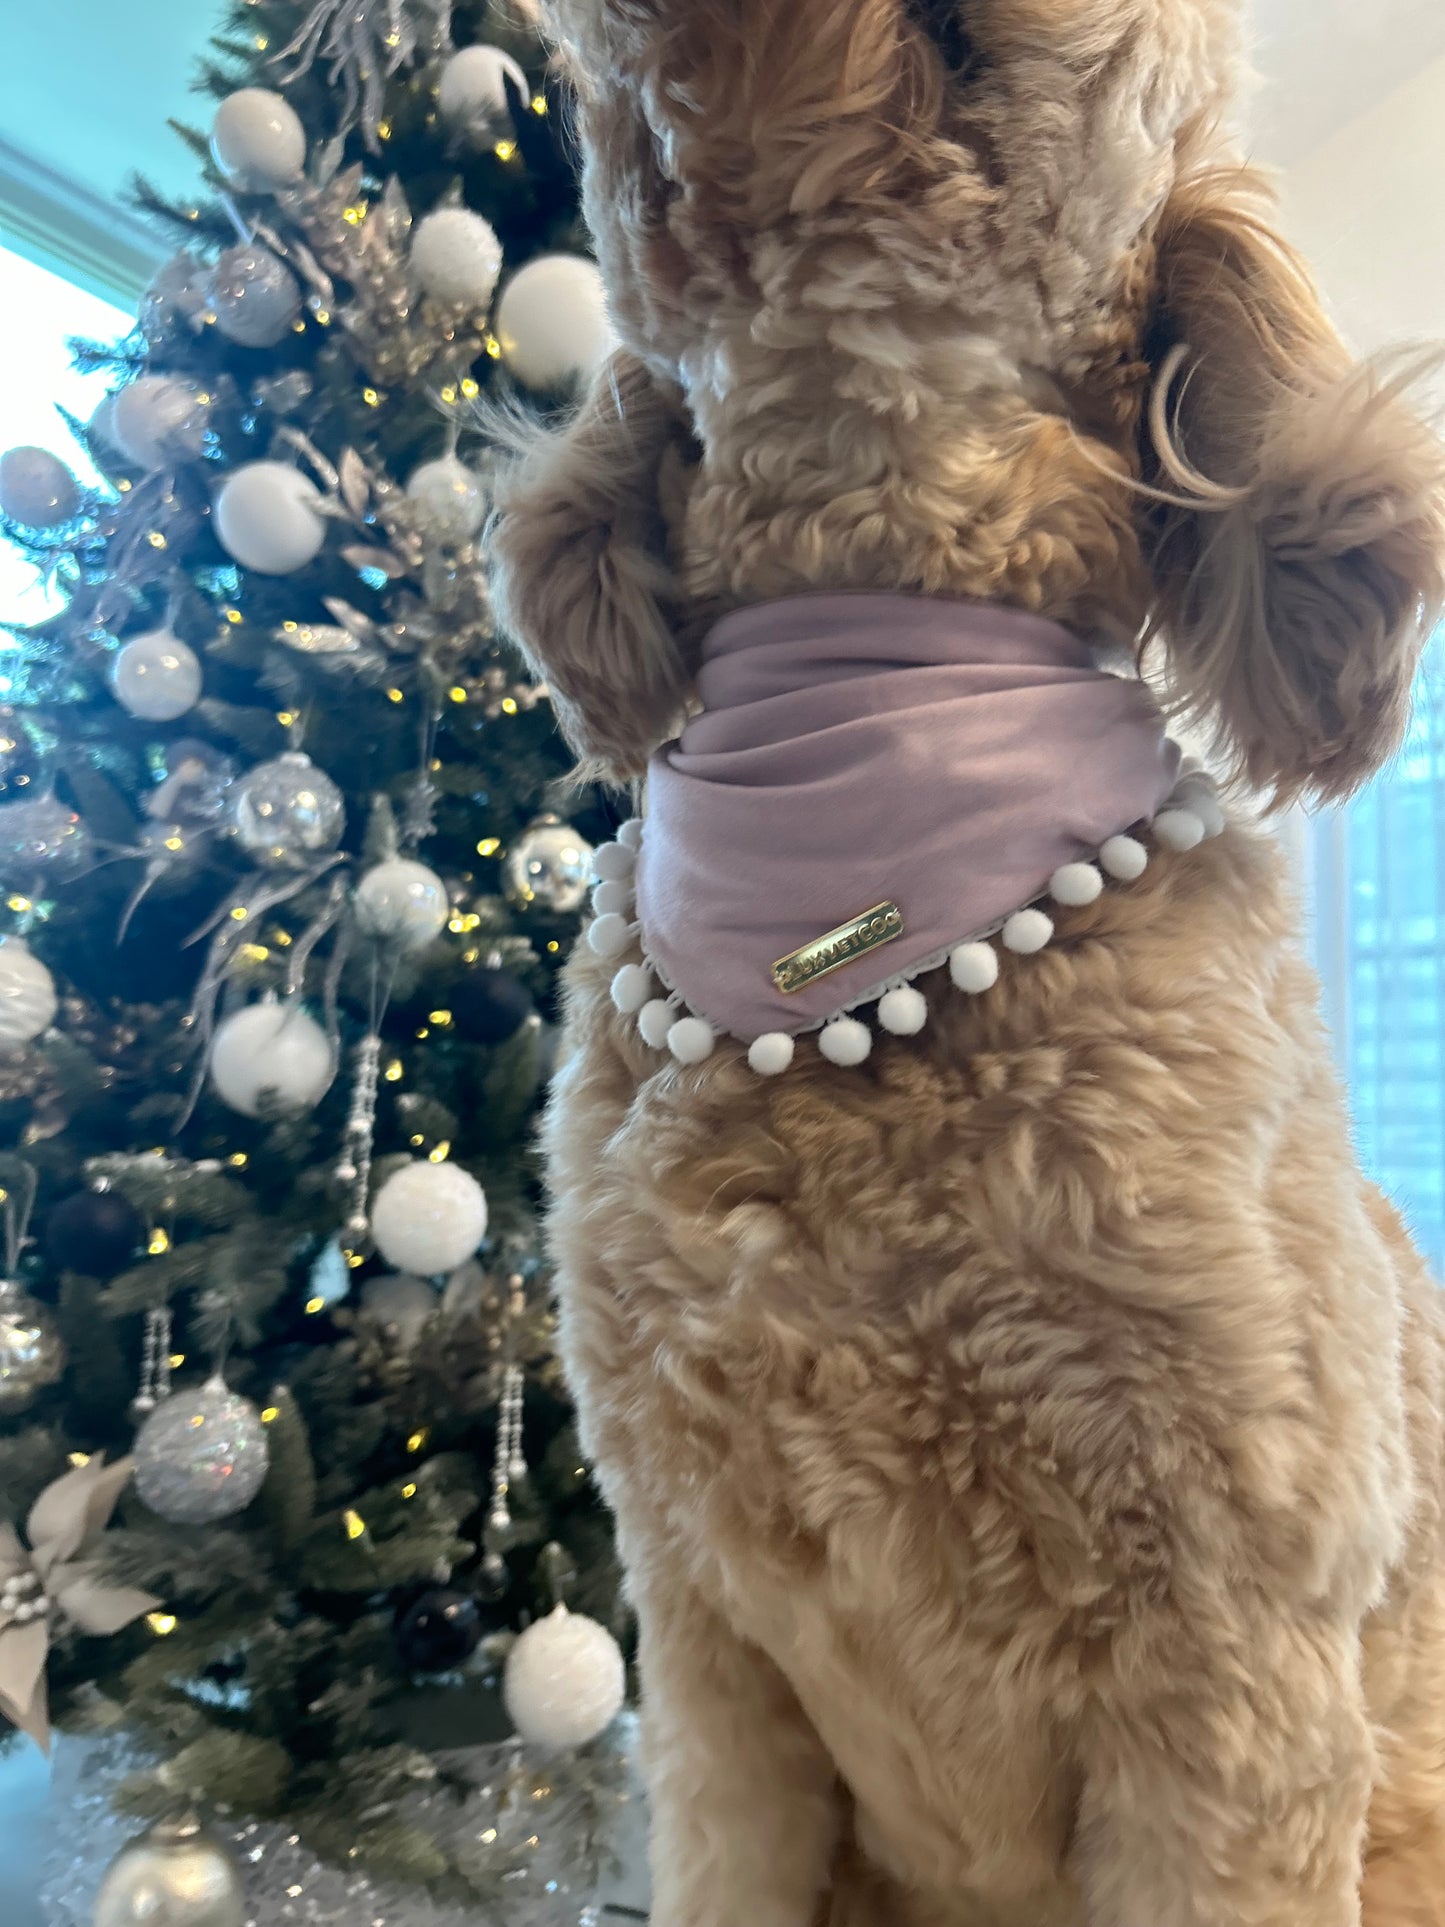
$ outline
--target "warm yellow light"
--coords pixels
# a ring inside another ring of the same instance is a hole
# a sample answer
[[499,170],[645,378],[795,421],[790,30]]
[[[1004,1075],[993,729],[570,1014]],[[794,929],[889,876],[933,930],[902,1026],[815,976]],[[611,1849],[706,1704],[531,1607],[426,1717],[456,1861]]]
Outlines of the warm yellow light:
[[444,1027],[451,1024],[453,1020],[452,1012],[448,1009],[439,1009],[429,1012],[429,1022],[438,1027]]
[[248,915],[248,909],[244,906],[236,906],[231,910],[230,915],[232,919],[238,922],[244,922]]
[[480,952],[476,949],[470,949],[463,953],[463,963],[470,965],[475,964],[479,959]]
[[224,615],[227,622],[233,625],[239,625],[244,620],[241,611],[233,607],[227,607],[224,611]]
[[293,620],[288,619],[283,621],[282,628],[285,633],[297,633],[299,625]]
[[160,531],[149,531],[147,537],[150,546],[158,550],[165,549],[167,545],[165,536]]
[[304,317],[298,317],[292,324],[292,331],[300,334],[304,334],[306,326]]
[[118,492],[125,493],[130,492],[132,485],[130,481],[126,479],[122,479],[117,482]]
[[386,695],[390,701],[398,704],[404,701],[404,692],[400,689],[395,687],[387,688]]
[[447,928],[454,933],[462,933],[466,927],[463,917],[458,913],[454,913],[448,920]]
[[456,403],[458,396],[457,390],[455,386],[448,384],[441,389],[440,398],[443,403],[450,406]]
[[428,1428],[421,1428],[411,1434],[406,1442],[406,1451],[414,1454],[420,1452],[428,1442],[429,1432]]
[[544,95],[537,94],[530,102],[531,110],[538,115],[545,116],[548,111],[548,105]]
[[358,1268],[366,1262],[364,1254],[349,1249],[342,1252],[349,1269]]
[[272,1424],[280,1415],[280,1408],[273,1405],[263,1409],[260,1415],[262,1424]]
[[277,712],[277,721],[284,727],[290,727],[295,721],[295,716],[294,712],[286,711]]
[[560,943],[555,939],[548,942],[546,948],[549,953],[556,954],[560,948]]
[[304,1307],[305,1313],[309,1315],[317,1315],[326,1308],[326,1300],[322,1297],[317,1296],[307,1300]]
[[498,1836],[496,1829],[487,1828],[479,1837],[482,1843],[490,1845],[495,1842]]
[[385,141],[391,137],[392,131],[392,123],[388,120],[382,120],[377,123],[376,132],[378,139]]
[[362,392],[364,402],[371,407],[376,407],[379,403],[380,398],[377,390],[368,386]]
[[412,1148],[419,1148],[424,1142],[424,1133],[417,1133],[410,1136],[409,1143]]
[[401,1488],[401,1496],[405,1499],[409,1500],[415,1496],[418,1488],[415,1482],[409,1482]]
[[355,1540],[363,1536],[367,1529],[364,1521],[359,1514],[353,1509],[348,1508],[343,1515],[346,1534],[348,1539]]
[[179,835],[164,839],[163,847],[171,851],[181,851],[184,847],[184,838]]
[[485,351],[490,358],[499,359],[502,354],[501,344],[495,336],[488,334],[484,340]]
[[166,1231],[162,1228],[157,1228],[151,1232],[148,1244],[148,1251],[150,1255],[161,1255],[170,1249],[170,1240]]
[[178,1369],[184,1365],[186,1354],[178,1352],[168,1355],[168,1364],[171,1369]]
[[510,161],[514,156],[517,150],[515,140],[504,139],[495,143],[494,151],[498,159],[504,162]]
[[13,894],[7,900],[7,906],[11,911],[19,913],[27,912],[33,907],[31,900],[21,894]]
[[418,1041],[424,1041],[429,1037],[430,1033],[429,1029],[424,1026],[417,1029],[415,1036]]
[[278,929],[274,934],[274,941],[281,948],[289,947],[293,941],[291,933]]
[[459,704],[464,703],[468,700],[467,691],[460,685],[453,685],[448,692],[449,699],[453,702]]
[[315,312],[315,318],[318,324],[322,326],[328,326],[331,318],[328,310],[318,308]]
[[480,386],[472,377],[468,376],[461,381],[460,390],[463,397],[467,399],[475,399],[480,393]]
[[491,857],[497,854],[501,847],[500,839],[493,837],[480,840],[476,846],[478,854],[484,857]]
[[503,712],[509,715],[515,715],[518,711],[518,705],[515,699],[510,697],[505,697],[502,701],[500,706]]
[[244,1169],[248,1163],[248,1153],[238,1152],[230,1155],[227,1161],[233,1168]]
[[393,1059],[388,1064],[384,1072],[385,1081],[394,1082],[400,1081],[403,1075],[403,1065],[400,1059]]
[[167,1613],[155,1612],[146,1615],[146,1625],[158,1637],[168,1636],[174,1632],[178,1624],[177,1618]]
[[359,226],[364,219],[367,211],[367,205],[364,201],[347,207],[343,211],[343,218],[349,225]]
[[264,961],[269,957],[269,949],[266,945],[255,943],[249,943],[242,946],[241,954],[249,961],[257,963]]
[[254,45],[257,51],[266,51],[269,45],[269,39],[267,35],[263,33],[259,33],[254,36]]
[[429,1154],[429,1161],[433,1164],[441,1164],[448,1159],[451,1148],[450,1140],[441,1140]]
[[91,1454],[77,1451],[68,1455],[71,1466],[78,1469],[89,1463]]

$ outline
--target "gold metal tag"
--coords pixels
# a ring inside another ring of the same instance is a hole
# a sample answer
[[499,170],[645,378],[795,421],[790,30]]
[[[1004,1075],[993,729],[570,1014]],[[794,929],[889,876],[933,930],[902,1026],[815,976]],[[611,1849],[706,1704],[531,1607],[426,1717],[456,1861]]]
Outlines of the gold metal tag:
[[796,993],[823,976],[900,937],[905,929],[902,914],[894,903],[885,901],[774,963],[771,972],[776,987],[785,995]]

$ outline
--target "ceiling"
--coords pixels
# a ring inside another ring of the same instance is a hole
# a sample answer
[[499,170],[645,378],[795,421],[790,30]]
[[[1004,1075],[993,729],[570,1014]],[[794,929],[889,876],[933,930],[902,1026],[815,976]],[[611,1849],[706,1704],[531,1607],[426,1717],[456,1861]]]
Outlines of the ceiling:
[[[166,125],[167,117],[204,121],[210,105],[188,92],[193,64],[221,10],[217,0],[48,0],[16,1],[6,9],[5,57],[0,66],[0,234],[23,252],[63,270],[101,294],[129,296],[146,280],[158,244],[117,202],[127,175],[138,169],[180,195],[193,183],[192,159]],[[1440,0],[1255,0],[1256,61],[1262,80],[1249,117],[1260,156],[1288,166],[1435,56],[1445,54],[1445,7]]]

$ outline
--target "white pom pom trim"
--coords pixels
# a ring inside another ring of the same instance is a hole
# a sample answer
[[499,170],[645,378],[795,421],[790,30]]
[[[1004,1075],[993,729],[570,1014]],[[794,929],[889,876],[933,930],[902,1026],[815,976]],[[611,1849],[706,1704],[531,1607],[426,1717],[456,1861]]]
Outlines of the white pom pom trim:
[[881,1027],[890,1034],[898,1036],[914,1036],[925,1028],[928,1018],[928,1005],[925,996],[910,984],[889,989],[879,1001],[878,1016]]
[[758,1075],[771,1077],[782,1074],[791,1066],[795,1053],[795,1040],[787,1034],[774,1032],[761,1035],[749,1046],[748,1061],[751,1069]]
[[971,942],[955,947],[950,954],[949,961],[950,974],[955,987],[969,994],[982,994],[994,986],[999,976],[999,963],[996,951],[986,942]]
[[703,1019],[687,1015],[672,1024],[667,1035],[667,1048],[680,1063],[691,1066],[700,1064],[712,1055],[717,1040],[712,1026]]
[[1226,816],[1218,801],[1213,783],[1207,776],[1197,774],[1188,777],[1180,783],[1170,801],[1170,808],[1184,809],[1197,816],[1202,823],[1206,839],[1211,839],[1223,833],[1227,825]]
[[595,851],[593,861],[594,873],[599,881],[625,881],[632,876],[636,863],[636,852],[619,843],[613,842],[601,846]]
[[851,1017],[842,1017],[826,1023],[819,1036],[819,1049],[824,1058],[837,1067],[851,1068],[862,1064],[870,1054],[873,1042],[872,1034],[865,1024]]
[[1149,860],[1147,849],[1143,843],[1128,835],[1117,835],[1107,840],[1099,852],[1100,863],[1109,876],[1120,881],[1134,881],[1144,874]]
[[644,965],[632,963],[623,966],[613,978],[611,988],[612,1001],[619,1012],[625,1015],[637,1015],[653,996],[654,982],[651,971]]
[[648,1002],[639,1013],[638,1028],[645,1042],[653,1049],[660,1050],[667,1048],[668,1035],[677,1018],[676,1010],[668,1001],[659,998]]
[[588,932],[588,942],[593,951],[600,957],[611,958],[618,956],[628,947],[634,932],[624,916],[614,912],[598,916],[590,926]]
[[600,914],[616,913],[621,914],[629,912],[632,906],[633,894],[629,883],[619,880],[599,883],[593,891],[592,900],[594,910]]
[[1096,901],[1103,889],[1103,877],[1093,864],[1077,862],[1064,865],[1055,871],[1050,881],[1050,895],[1058,904],[1069,907],[1081,907]]
[[1047,914],[1035,908],[1027,908],[1014,913],[1004,924],[1001,934],[1001,940],[1007,950],[1020,955],[1032,955],[1044,950],[1054,934],[1054,924]]
[[634,818],[622,823],[616,834],[616,841],[625,849],[634,853],[640,849],[643,835],[643,819]]
[[1195,849],[1205,838],[1204,822],[1191,810],[1177,808],[1163,810],[1153,821],[1153,834],[1162,846],[1174,852],[1183,853]]

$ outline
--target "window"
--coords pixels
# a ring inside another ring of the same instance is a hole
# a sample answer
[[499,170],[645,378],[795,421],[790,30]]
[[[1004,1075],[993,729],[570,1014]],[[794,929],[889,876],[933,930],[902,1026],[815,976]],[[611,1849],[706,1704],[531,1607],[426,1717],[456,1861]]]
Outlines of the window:
[[[80,376],[71,368],[66,339],[73,334],[110,342],[129,331],[132,316],[17,255],[0,248],[0,357],[6,372],[0,391],[0,450],[28,443],[52,449],[84,482],[98,479],[55,409],[57,403],[87,420],[107,390],[105,375]],[[36,581],[34,569],[10,545],[0,540],[0,619],[36,621],[52,606]],[[9,641],[0,635],[0,649]]]
[[1366,1169],[1404,1212],[1436,1273],[1445,1278],[1445,919],[1445,637],[1442,632],[1426,654],[1411,731],[1399,757],[1351,807],[1320,819],[1314,827],[1315,939],[1330,1016],[1354,1112],[1359,1152]]

